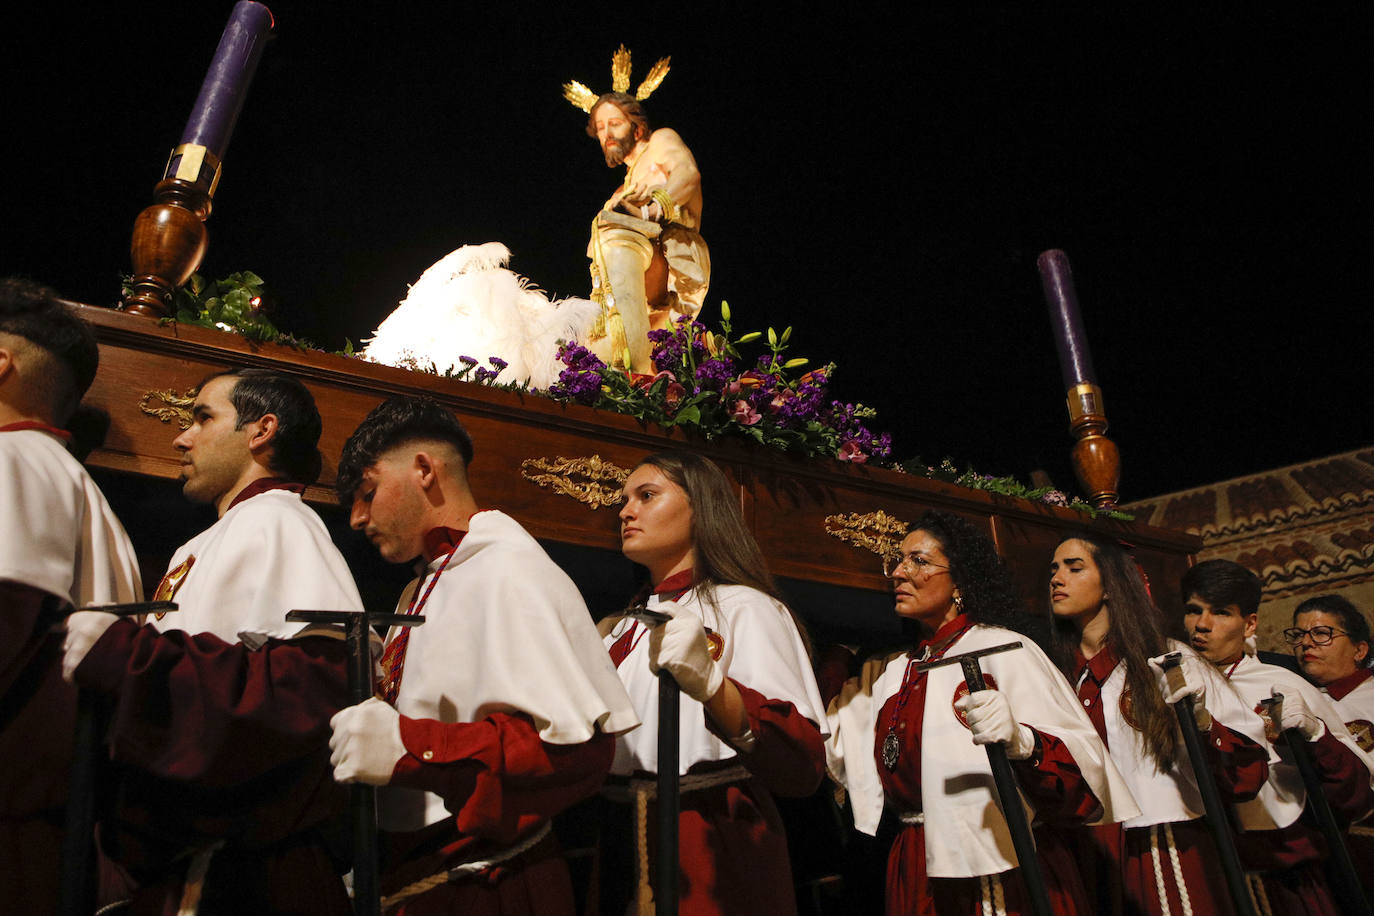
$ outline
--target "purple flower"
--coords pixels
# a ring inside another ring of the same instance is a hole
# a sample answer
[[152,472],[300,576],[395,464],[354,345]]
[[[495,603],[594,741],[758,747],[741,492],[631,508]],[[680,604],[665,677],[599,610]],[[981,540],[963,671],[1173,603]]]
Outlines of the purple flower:
[[509,366],[508,362],[496,356],[488,357],[488,363],[495,368],[498,373],[504,370]]
[[469,356],[459,355],[458,361],[466,366],[471,367],[477,365],[478,360]]

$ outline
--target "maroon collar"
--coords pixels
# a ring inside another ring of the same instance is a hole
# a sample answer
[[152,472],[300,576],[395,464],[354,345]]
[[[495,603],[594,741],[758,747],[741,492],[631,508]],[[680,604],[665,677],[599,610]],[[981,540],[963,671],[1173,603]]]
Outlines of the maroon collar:
[[1327,685],[1324,689],[1333,700],[1341,700],[1374,674],[1369,668],[1359,668],[1354,673],[1338,679]]
[[1075,672],[1073,682],[1076,684],[1080,682],[1085,671],[1100,687],[1120,663],[1120,658],[1114,649],[1110,646],[1104,646],[1091,660],[1087,659],[1079,650],[1075,649]]
[[272,477],[267,477],[254,480],[244,487],[233,499],[225,511],[228,511],[238,504],[252,497],[271,490],[286,490],[300,495],[305,492],[306,485],[287,481]]
[[426,564],[455,550],[467,532],[462,530],[441,526],[428,530],[423,537],[424,557]]
[[693,586],[694,570],[690,568],[669,576],[653,588],[653,595],[670,595],[675,593],[679,596]]
[[966,614],[961,613],[943,624],[939,628],[932,636],[919,642],[914,651],[918,655],[928,647],[932,656],[938,656],[966,630],[971,627],[972,623]]
[[0,432],[32,430],[47,433],[56,437],[66,443],[70,443],[72,439],[72,433],[67,430],[58,428],[36,421],[20,421],[0,427]]

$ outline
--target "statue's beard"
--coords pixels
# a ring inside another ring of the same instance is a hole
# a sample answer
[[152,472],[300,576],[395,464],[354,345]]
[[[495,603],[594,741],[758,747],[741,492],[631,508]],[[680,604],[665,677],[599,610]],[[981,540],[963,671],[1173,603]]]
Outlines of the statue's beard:
[[606,140],[603,146],[603,151],[607,166],[613,168],[623,164],[630,150],[628,146],[631,142],[629,138],[623,139],[612,137]]

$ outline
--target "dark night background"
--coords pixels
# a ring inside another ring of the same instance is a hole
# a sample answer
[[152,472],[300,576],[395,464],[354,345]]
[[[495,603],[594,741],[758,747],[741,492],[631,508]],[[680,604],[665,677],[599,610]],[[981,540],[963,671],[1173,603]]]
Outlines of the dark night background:
[[[1372,330],[1365,235],[1370,196],[1371,9],[1224,12],[956,6],[877,13],[851,3],[815,15],[780,6],[770,13],[697,5],[694,22],[522,4],[353,5],[272,2],[277,24],[226,156],[201,272],[214,279],[245,268],[265,277],[275,323],[330,350],[368,336],[428,265],[462,244],[501,240],[514,252],[513,268],[556,295],[587,295],[585,228],[617,181],[558,87],[569,78],[609,89],[609,55],[622,40],[635,52],[634,85],[658,56],[672,55],[673,71],[645,107],[656,124],[679,130],[704,173],[704,229],[715,267],[704,319],[713,326],[726,298],[741,329],[794,325],[792,354],[840,364],[833,394],[879,408],[874,428],[893,432],[897,453],[1025,478],[1036,467],[1073,489],[1063,392],[1034,261],[1041,249],[1068,251],[1112,427],[1124,459],[1124,501],[1369,445],[1366,355]],[[33,5],[8,12],[3,91],[6,161],[0,185],[0,273],[37,277],[80,302],[111,304],[128,265],[128,234],[179,135],[233,4]]]

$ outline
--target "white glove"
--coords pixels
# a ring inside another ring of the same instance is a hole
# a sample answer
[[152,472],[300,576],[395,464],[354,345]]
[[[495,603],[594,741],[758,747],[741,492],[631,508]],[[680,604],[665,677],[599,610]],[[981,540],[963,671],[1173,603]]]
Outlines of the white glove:
[[668,670],[685,694],[704,704],[719,691],[724,682],[724,673],[712,657],[703,621],[693,614],[681,610],[672,602],[666,602],[653,609],[672,615],[672,619],[650,630],[649,635],[649,663],[651,672],[657,674],[660,669]]
[[396,765],[407,753],[400,736],[399,713],[395,708],[374,696],[360,704],[343,709],[331,718],[330,723],[333,733],[329,742],[335,780],[341,783],[359,782],[379,786],[388,784]]
[[1029,758],[1034,752],[1035,746],[1034,733],[1029,727],[1016,721],[1005,695],[997,690],[987,689],[971,693],[959,699],[955,704],[955,708],[964,715],[972,733],[973,742],[978,745],[1000,742],[1005,744],[1008,758],[1018,760]]
[[100,611],[75,611],[66,618],[66,635],[63,645],[62,677],[66,682],[73,683],[74,673],[93,646],[113,623],[120,618],[116,615]]
[[1274,686],[1271,691],[1271,696],[1281,694],[1283,698],[1280,708],[1280,732],[1295,728],[1310,742],[1318,740],[1326,731],[1324,722],[1310,711],[1301,693],[1294,689],[1284,693]]
[[1195,724],[1200,731],[1209,731],[1212,725],[1212,717],[1205,704],[1206,698],[1206,687],[1200,678],[1188,679],[1186,672],[1187,656],[1168,672],[1163,665],[1168,654],[1148,659],[1148,663],[1154,671],[1164,701],[1171,706],[1176,704],[1186,697],[1193,697],[1193,711]]

